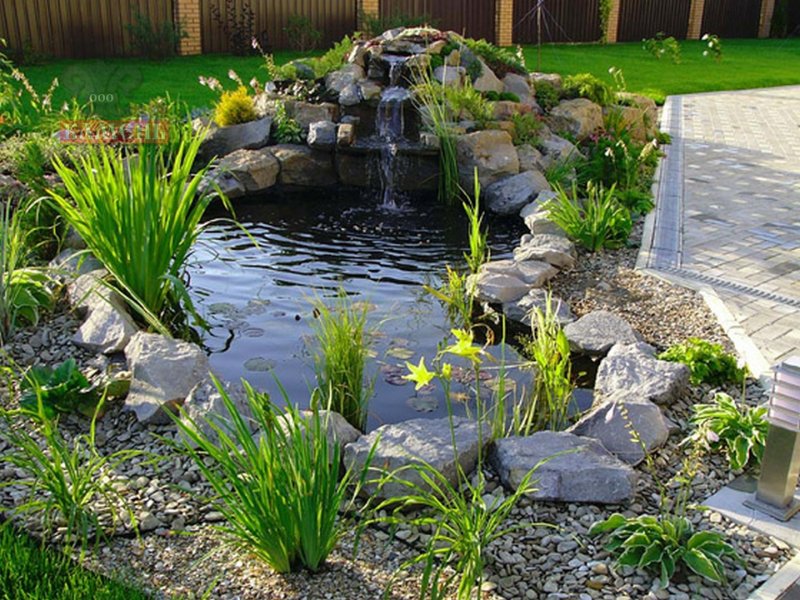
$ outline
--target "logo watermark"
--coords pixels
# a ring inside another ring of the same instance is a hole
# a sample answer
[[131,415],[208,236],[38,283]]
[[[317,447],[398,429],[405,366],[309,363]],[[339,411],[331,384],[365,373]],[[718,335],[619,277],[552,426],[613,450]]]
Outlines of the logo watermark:
[[62,121],[58,135],[60,141],[67,144],[164,144],[169,141],[170,133],[170,127],[168,121],[140,119],[112,121],[100,119],[92,119],[77,121]]

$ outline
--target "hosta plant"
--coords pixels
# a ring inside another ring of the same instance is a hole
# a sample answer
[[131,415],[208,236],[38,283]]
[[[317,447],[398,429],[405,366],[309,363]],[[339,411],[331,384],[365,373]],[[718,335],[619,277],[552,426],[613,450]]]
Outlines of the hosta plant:
[[617,565],[657,570],[660,587],[666,588],[680,565],[718,584],[725,580],[724,558],[738,560],[738,555],[722,534],[710,531],[696,531],[690,520],[684,516],[671,515],[627,517],[616,512],[607,519],[594,524],[589,531],[589,535],[609,534],[604,548],[617,557]]
[[694,385],[705,383],[712,385],[721,385],[727,383],[742,383],[746,375],[746,369],[738,366],[736,357],[732,354],[725,351],[721,345],[697,338],[689,338],[686,342],[674,345],[657,357],[661,360],[679,362],[688,366],[691,372],[691,381]]
[[698,428],[692,437],[712,451],[723,450],[727,456],[731,469],[740,470],[752,464],[756,465],[760,464],[765,449],[768,426],[766,406],[751,406],[736,403],[728,394],[720,393],[715,395],[714,402],[694,405],[692,421]]
[[52,419],[59,413],[80,412],[91,417],[99,399],[98,391],[92,387],[88,380],[78,367],[74,359],[70,359],[53,368],[45,367],[33,367],[26,375],[21,384],[22,394],[19,402],[22,408],[35,414],[39,409],[39,402],[46,417]]

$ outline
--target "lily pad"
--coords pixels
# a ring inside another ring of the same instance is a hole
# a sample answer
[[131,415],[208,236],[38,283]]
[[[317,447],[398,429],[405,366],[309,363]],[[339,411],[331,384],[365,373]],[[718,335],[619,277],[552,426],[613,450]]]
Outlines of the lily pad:
[[211,314],[227,316],[228,317],[232,317],[237,311],[236,307],[233,304],[224,302],[210,304],[208,309]]
[[264,372],[272,370],[275,365],[274,361],[261,357],[255,357],[247,360],[244,364],[245,370],[253,372]]
[[439,405],[439,401],[435,396],[424,394],[423,395],[413,396],[407,400],[407,404],[412,408],[418,412],[425,413],[429,413],[435,411]]
[[396,365],[381,365],[380,371],[385,381],[391,385],[401,386],[411,383],[404,378],[408,371],[404,368]]
[[261,328],[255,327],[251,327],[243,330],[242,335],[248,338],[256,338],[261,337],[265,334],[265,330]]
[[395,346],[390,348],[386,352],[387,356],[401,360],[408,360],[413,357],[415,353],[414,351],[404,347]]

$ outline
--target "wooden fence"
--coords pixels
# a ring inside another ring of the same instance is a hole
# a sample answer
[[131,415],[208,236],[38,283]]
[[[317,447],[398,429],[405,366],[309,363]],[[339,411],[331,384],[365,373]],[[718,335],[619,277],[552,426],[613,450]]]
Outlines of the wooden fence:
[[[541,38],[543,43],[560,42],[596,42],[601,36],[598,0],[543,0],[541,14]],[[537,12],[538,0],[516,0],[514,4],[514,19],[513,30],[515,43],[526,44],[538,43],[540,25]]]
[[78,58],[129,55],[133,50],[131,36],[127,26],[133,23],[137,11],[155,23],[173,22],[172,2],[167,0],[1,0],[0,5],[0,38],[5,38],[10,48],[56,57]]
[[[234,5],[240,16],[246,3],[254,13],[254,35],[274,48],[291,48],[297,46],[287,31],[290,16],[298,16],[307,18],[315,29],[321,32],[322,36],[318,44],[318,48],[327,48],[355,30],[357,26],[356,1],[349,0],[235,0]],[[213,18],[213,8],[218,8],[225,20],[225,0],[201,0],[201,27],[203,52],[225,52],[233,50],[218,19]]]
[[452,30],[477,39],[484,39],[494,42],[496,31],[495,25],[496,13],[495,0],[381,0],[380,5],[380,14],[383,19],[399,16],[417,17],[426,16],[430,17],[431,24],[442,29]]
[[660,32],[679,39],[685,39],[688,29],[691,0],[620,0],[619,31],[617,41],[640,41],[646,38],[651,38]]
[[711,32],[723,38],[745,38],[757,36],[761,9],[761,0],[705,0],[702,24],[702,32]]

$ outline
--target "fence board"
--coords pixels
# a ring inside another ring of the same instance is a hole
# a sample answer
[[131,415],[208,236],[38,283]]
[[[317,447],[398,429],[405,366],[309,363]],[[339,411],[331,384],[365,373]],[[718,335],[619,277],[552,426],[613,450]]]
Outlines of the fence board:
[[706,0],[704,9],[701,34],[708,33],[716,34],[722,38],[738,38],[757,37],[760,16],[761,0]]
[[[285,30],[291,16],[297,15],[309,18],[313,26],[323,34],[318,47],[326,48],[354,31],[357,24],[356,1],[351,0],[233,0],[237,15],[241,15],[244,6],[250,6],[255,14],[253,33],[260,39],[266,37],[268,44],[274,48],[290,48],[293,44]],[[212,7],[219,7],[225,19],[225,0],[201,0],[201,24],[204,52],[230,52],[232,48],[221,26],[212,16]]]
[[[562,42],[591,42],[600,40],[599,0],[544,0],[542,4],[541,26],[543,43]],[[537,10],[538,0],[516,0],[514,7],[514,20],[513,24],[514,42],[522,44],[534,44],[539,42],[537,19]]]
[[381,0],[381,17],[386,18],[401,15],[415,17],[426,16],[430,17],[430,24],[439,28],[463,33],[469,37],[491,41],[495,41],[495,25],[496,11],[495,0]]
[[27,45],[32,51],[53,57],[80,58],[130,55],[133,51],[130,34],[127,29],[137,9],[156,25],[173,20],[173,9],[171,0],[3,0],[0,4],[0,38],[5,38],[12,52],[18,52]]
[[667,36],[672,36],[679,39],[686,39],[691,0],[621,0],[618,41],[639,41],[646,38],[654,37],[657,33],[662,32]]

